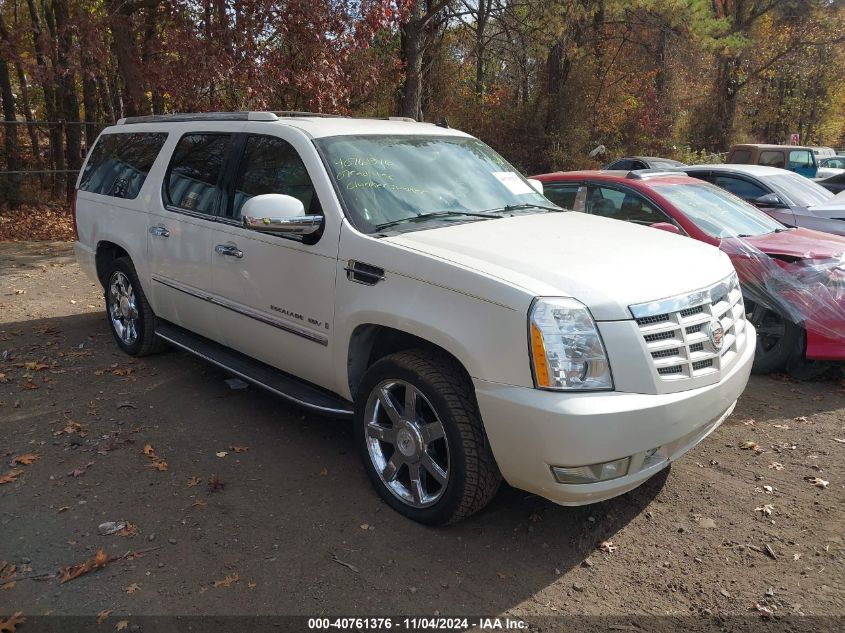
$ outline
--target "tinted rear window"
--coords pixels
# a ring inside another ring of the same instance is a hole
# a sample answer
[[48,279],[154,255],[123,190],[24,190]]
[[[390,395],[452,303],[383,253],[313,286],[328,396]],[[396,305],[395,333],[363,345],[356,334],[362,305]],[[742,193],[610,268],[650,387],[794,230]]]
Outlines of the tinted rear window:
[[86,191],[119,198],[130,199],[136,198],[167,137],[167,133],[115,133],[101,135],[92,151],[84,169],[79,189]]
[[751,151],[744,149],[739,149],[734,151],[731,157],[729,162],[733,164],[746,164],[750,163],[751,159]]
[[221,176],[224,162],[229,149],[230,135],[215,133],[189,133],[180,139],[174,151],[167,177],[166,190],[168,204],[195,212],[212,215],[217,212],[222,196]]

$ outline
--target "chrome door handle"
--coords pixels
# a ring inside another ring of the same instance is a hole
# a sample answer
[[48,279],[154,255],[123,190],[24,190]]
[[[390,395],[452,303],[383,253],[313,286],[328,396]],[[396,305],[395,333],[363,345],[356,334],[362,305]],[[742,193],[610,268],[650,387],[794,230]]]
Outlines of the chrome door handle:
[[169,237],[170,233],[163,225],[157,225],[149,228],[149,233],[154,236],[166,238]]
[[234,257],[239,259],[243,257],[243,253],[236,245],[232,244],[219,244],[215,246],[215,252],[221,255],[227,256]]

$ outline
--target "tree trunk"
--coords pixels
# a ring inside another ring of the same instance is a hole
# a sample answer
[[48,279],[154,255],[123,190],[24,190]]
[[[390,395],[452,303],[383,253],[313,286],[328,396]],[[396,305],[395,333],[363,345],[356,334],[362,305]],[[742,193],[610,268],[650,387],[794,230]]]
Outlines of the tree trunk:
[[81,53],[82,92],[84,113],[85,147],[86,152],[90,150],[94,143],[99,130],[96,122],[102,118],[97,101],[97,79],[95,61],[84,46]]
[[[5,138],[6,170],[11,171],[17,171],[20,167],[18,144],[18,134],[16,121],[15,106],[8,66],[5,58],[0,57],[0,97],[2,97],[2,104],[4,120],[8,122],[5,126]],[[10,207],[16,208],[20,201],[19,191],[20,187],[20,176],[16,174],[7,174],[5,179],[0,180],[0,203],[4,197],[8,200]]]
[[47,41],[50,49],[45,49],[51,61],[51,71],[49,77],[53,99],[53,121],[50,125],[50,139],[56,172],[53,181],[53,193],[57,196],[63,192],[66,175],[64,171],[66,167],[65,158],[64,134],[65,122],[63,111],[63,103],[60,97],[60,91],[57,85],[56,75],[57,69],[57,31],[52,7],[48,0],[42,0],[42,8],[44,12],[45,23],[50,36]]
[[81,166],[82,159],[81,152],[81,129],[79,111],[79,102],[77,97],[75,76],[70,60],[70,56],[74,46],[73,35],[69,22],[69,13],[67,0],[53,0],[53,12],[55,17],[57,36],[57,58],[59,74],[60,100],[65,126],[66,153],[68,169],[73,170],[69,175],[67,181],[67,195],[69,200],[73,193],[75,178]]
[[420,19],[413,19],[401,27],[401,53],[404,64],[405,76],[401,94],[400,115],[418,120],[423,120],[421,108],[422,100],[422,70],[424,47],[422,26]]
[[707,111],[703,113],[701,123],[702,127],[699,137],[701,142],[705,148],[713,152],[722,152],[728,149],[734,130],[738,92],[738,81],[739,59],[732,57],[720,57],[717,61],[717,73],[712,94],[706,105]]
[[150,105],[146,97],[145,84],[141,71],[135,43],[134,30],[131,23],[131,15],[126,13],[128,4],[123,0],[111,0],[109,4],[110,17],[109,23],[113,41],[113,48],[117,63],[118,71],[123,83],[124,107],[126,116],[137,116],[150,114]]

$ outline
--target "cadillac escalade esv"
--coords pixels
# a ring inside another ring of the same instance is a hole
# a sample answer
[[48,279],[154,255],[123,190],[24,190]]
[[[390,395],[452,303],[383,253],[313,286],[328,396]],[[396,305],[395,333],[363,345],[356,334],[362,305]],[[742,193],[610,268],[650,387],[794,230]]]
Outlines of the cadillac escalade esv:
[[76,255],[83,268],[104,287],[106,315],[117,345],[130,355],[146,355],[169,345],[188,350],[240,377],[317,412],[354,418],[355,439],[368,475],[385,502],[408,517],[431,525],[456,521],[484,507],[502,480],[561,504],[578,505],[607,499],[638,486],[705,438],[730,414],[747,381],[754,352],[754,328],[746,321],[736,274],[727,256],[715,248],[673,234],[567,211],[554,205],[500,156],[475,138],[454,129],[402,119],[368,120],[294,113],[244,112],[129,118],[103,131],[85,162],[75,194]]

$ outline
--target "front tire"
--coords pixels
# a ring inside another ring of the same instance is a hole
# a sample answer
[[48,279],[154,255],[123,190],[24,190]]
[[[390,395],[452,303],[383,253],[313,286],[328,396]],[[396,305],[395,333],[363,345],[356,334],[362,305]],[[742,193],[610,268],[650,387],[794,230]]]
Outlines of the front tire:
[[144,293],[131,260],[127,256],[113,260],[106,278],[105,293],[106,315],[111,330],[117,344],[126,353],[133,356],[142,356],[158,352],[166,347],[165,343],[155,335],[156,317]]
[[473,385],[461,367],[445,354],[427,350],[411,350],[393,354],[376,362],[365,374],[355,403],[355,436],[366,471],[376,489],[387,504],[410,519],[429,525],[440,525],[458,521],[480,510],[492,499],[498,489],[501,477],[489,446],[475,399]]
[[745,304],[747,318],[756,328],[757,338],[752,372],[758,374],[766,374],[784,371],[787,363],[793,355],[801,339],[802,333],[802,328],[781,315],[763,305],[746,299]]

